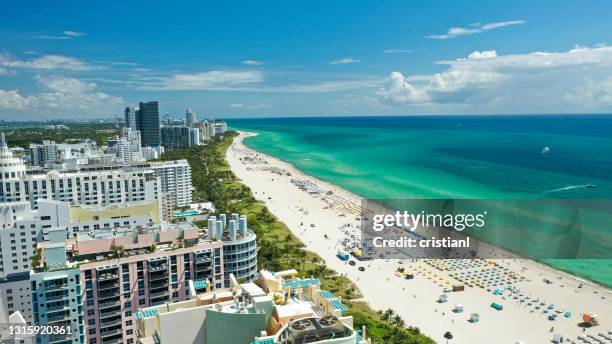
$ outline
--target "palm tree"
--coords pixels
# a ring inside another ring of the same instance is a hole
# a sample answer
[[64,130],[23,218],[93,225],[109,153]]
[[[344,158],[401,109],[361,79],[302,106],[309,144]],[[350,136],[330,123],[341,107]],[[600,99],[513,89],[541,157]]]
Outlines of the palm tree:
[[298,258],[301,262],[301,271],[305,271],[305,266],[307,254],[303,249],[300,249],[298,252]]
[[274,304],[279,305],[285,305],[286,303],[286,302],[282,296],[278,294],[274,294],[273,296],[273,300]]
[[390,321],[395,314],[395,312],[391,309],[389,308],[383,312],[381,316],[381,320],[382,320],[387,323]]
[[314,272],[315,276],[316,276],[320,279],[326,279],[324,278],[328,275],[329,271],[325,263],[323,263],[316,266],[313,272]]
[[392,317],[391,321],[393,325],[399,328],[403,328],[405,325],[405,321],[397,314]]
[[123,246],[119,245],[117,245],[113,243],[112,245],[111,243],[111,250],[117,258],[120,258],[124,256],[125,254],[125,250]]

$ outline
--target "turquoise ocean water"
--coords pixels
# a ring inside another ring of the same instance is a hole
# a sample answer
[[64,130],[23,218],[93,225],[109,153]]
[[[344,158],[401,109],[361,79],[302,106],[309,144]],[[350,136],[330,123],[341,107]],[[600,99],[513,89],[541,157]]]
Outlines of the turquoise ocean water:
[[[247,139],[246,144],[254,149],[292,163],[301,170],[367,198],[401,199],[412,198],[529,199],[547,198],[588,199],[612,199],[612,116],[605,115],[559,116],[537,116],[338,117],[235,119],[229,121],[229,127],[257,132],[259,136]],[[612,260],[556,259],[545,263],[608,286],[612,286]],[[601,228],[602,243],[612,250],[612,224],[604,223]]]

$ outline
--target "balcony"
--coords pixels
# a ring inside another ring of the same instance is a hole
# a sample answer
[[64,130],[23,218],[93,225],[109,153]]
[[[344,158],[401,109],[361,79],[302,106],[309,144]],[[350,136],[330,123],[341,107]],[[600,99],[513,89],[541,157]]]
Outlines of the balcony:
[[150,273],[149,276],[149,281],[163,280],[167,280],[168,278],[168,274],[165,270],[163,273]]
[[45,297],[45,301],[48,302],[57,301],[67,299],[69,298],[69,295],[67,293],[63,293],[63,294],[48,296]]
[[102,339],[103,338],[109,337],[114,335],[118,335],[123,333],[123,331],[120,327],[119,329],[104,331],[100,331],[100,335]]
[[120,325],[122,324],[122,319],[120,318],[116,319],[103,322],[101,320],[100,325],[101,330],[103,328],[105,328]]
[[115,316],[121,316],[122,313],[121,310],[115,310],[117,311],[102,312],[101,311],[99,315],[100,319],[102,319],[109,318]]
[[148,268],[149,273],[164,271],[167,271],[168,269],[167,263],[163,262],[165,263],[153,264],[154,263],[149,263]]
[[151,299],[156,298],[167,296],[169,295],[169,291],[167,290],[165,290],[163,291],[151,293],[149,295]]
[[106,302],[99,302],[98,304],[98,308],[101,309],[113,307],[122,305],[120,301],[108,301]]
[[206,271],[208,270],[212,270],[212,264],[196,264],[195,269],[196,272]]
[[64,290],[68,288],[68,284],[54,284],[52,285],[44,286],[44,291],[47,292],[51,292],[55,291]]
[[63,306],[47,307],[46,312],[49,313],[54,313],[54,312],[70,310],[70,306],[68,305],[61,305]]
[[54,336],[49,336],[49,344],[64,343],[68,341],[72,342],[73,336],[71,335],[52,335]]
[[201,257],[196,257],[194,261],[198,264],[201,263],[210,263],[212,260],[212,258],[208,256],[199,256]]
[[119,277],[120,276],[116,273],[112,273],[108,272],[110,273],[99,273],[97,279],[100,283],[100,281],[105,281],[109,280],[118,279]]
[[119,283],[117,282],[112,282],[114,283],[110,283],[98,284],[98,289],[97,287],[98,292],[106,290],[114,289],[115,288],[119,288]]
[[71,321],[71,316],[68,314],[64,314],[62,315],[50,317],[47,318],[47,324],[62,322]]
[[118,338],[116,339],[104,340],[100,342],[103,344],[123,344],[123,340],[122,338]]
[[109,292],[99,292],[98,295],[98,299],[101,300],[111,298],[119,297],[120,295],[118,291],[111,291]]

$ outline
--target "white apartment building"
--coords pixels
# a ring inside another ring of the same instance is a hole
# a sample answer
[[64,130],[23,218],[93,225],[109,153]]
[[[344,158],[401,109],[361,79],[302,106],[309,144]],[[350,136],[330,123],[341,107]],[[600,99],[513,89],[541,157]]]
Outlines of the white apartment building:
[[213,121],[212,124],[213,131],[213,135],[211,136],[219,135],[223,135],[228,130],[227,123],[223,121]]
[[144,161],[142,152],[140,132],[139,131],[125,126],[122,130],[122,136],[109,140],[108,147],[110,152],[115,154],[119,162],[127,163],[134,162]]
[[158,146],[156,147],[141,147],[142,156],[145,161],[150,160],[157,159],[161,158],[160,157],[164,152],[164,147],[162,146]]
[[51,227],[51,223],[50,219],[37,217],[31,210],[29,202],[16,202],[12,203],[0,203],[0,279],[10,274],[22,272],[30,270],[31,257],[36,253],[36,249],[37,243],[43,239],[42,229]]
[[90,140],[84,140],[79,143],[55,143],[54,141],[44,140],[42,144],[30,144],[29,148],[31,165],[35,166],[46,167],[57,169],[62,168],[69,168],[80,165],[91,163],[89,160],[99,158],[104,156],[103,150],[99,148]]
[[40,199],[38,210],[32,210],[29,202],[14,202],[0,203],[0,279],[8,275],[23,272],[30,270],[31,259],[36,253],[37,243],[43,241],[51,228],[61,228],[66,230],[69,238],[75,237],[80,233],[89,233],[101,230],[110,230],[118,228],[134,228],[139,226],[144,227],[161,222],[160,208],[158,202],[140,203],[132,203],[128,206],[124,206],[116,208],[93,208],[71,207],[69,203],[54,200]]
[[[0,323],[6,323],[13,322],[11,317],[14,313],[19,312],[26,322],[31,325],[33,320],[32,315],[33,314],[32,295],[30,288],[30,284],[29,271],[17,274],[14,274],[7,278],[0,278],[0,301]],[[0,333],[0,342],[4,343],[2,336]]]
[[173,194],[174,202],[174,207],[182,207],[189,206],[192,201],[192,187],[191,168],[187,160],[177,160],[175,161],[157,162],[151,163],[150,167],[154,170],[155,174],[160,180],[161,188],[161,192],[168,192]]
[[55,141],[44,140],[42,144],[31,144],[29,145],[31,164],[34,165],[43,167],[50,163],[54,163],[60,160],[61,155],[59,145],[54,142]]
[[112,206],[131,202],[160,201],[161,192],[158,178],[153,170],[146,165],[81,165],[76,168],[63,170],[27,170],[22,160],[13,156],[12,152],[8,148],[3,134],[0,138],[0,202],[18,202],[29,201],[33,208],[37,208],[37,200],[41,198],[46,199],[52,199],[69,202],[76,205],[93,206]]

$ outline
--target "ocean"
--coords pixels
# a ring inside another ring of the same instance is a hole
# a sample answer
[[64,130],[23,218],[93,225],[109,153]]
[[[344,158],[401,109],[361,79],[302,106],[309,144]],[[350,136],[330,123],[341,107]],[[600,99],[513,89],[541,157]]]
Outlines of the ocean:
[[[444,198],[469,199],[612,199],[612,115],[522,115],[518,116],[456,116],[316,117],[244,119],[233,119],[228,121],[231,128],[256,132],[261,135],[245,140],[249,147],[291,163],[304,172],[339,186],[366,198],[389,199],[415,199]],[[545,259],[544,263],[607,286],[612,286],[612,259]],[[601,236],[608,247],[612,246],[612,224],[601,227]]]

